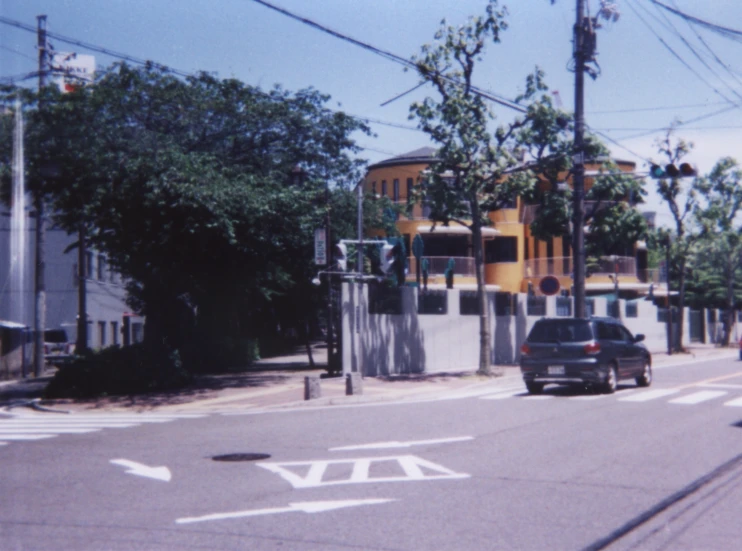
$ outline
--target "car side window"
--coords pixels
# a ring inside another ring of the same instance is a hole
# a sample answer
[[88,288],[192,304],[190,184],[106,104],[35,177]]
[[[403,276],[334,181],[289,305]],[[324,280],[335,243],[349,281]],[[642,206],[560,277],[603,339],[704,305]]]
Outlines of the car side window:
[[596,322],[596,331],[597,339],[602,340],[614,340],[614,336],[613,336],[609,325],[605,323],[601,322]]
[[619,331],[621,335],[621,340],[623,340],[629,342],[633,342],[633,337],[631,333],[624,327],[620,326],[616,326]]

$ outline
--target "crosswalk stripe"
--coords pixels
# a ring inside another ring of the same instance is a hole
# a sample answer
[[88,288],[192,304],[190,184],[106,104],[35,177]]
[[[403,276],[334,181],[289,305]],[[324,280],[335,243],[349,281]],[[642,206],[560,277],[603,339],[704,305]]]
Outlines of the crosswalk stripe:
[[669,401],[669,403],[691,405],[714,399],[727,394],[727,391],[712,391],[701,391]]
[[51,432],[58,433],[63,433],[78,434],[94,432],[102,430],[99,428],[62,427],[51,429],[48,427],[16,427],[0,426],[0,434],[47,434]]
[[12,422],[0,423],[0,431],[4,427],[17,427],[40,428],[45,428],[51,431],[56,430],[57,427],[61,428],[65,427],[74,428],[127,428],[137,426],[139,425],[136,423],[105,423],[101,422],[79,423],[72,423],[68,424],[35,422],[32,423],[26,422],[17,423]]
[[647,391],[635,393],[629,396],[626,396],[618,399],[618,401],[635,402],[644,402],[678,393],[678,389],[656,389]]
[[547,400],[555,398],[557,396],[551,395],[528,395],[523,398],[523,399],[528,400]]
[[24,440],[36,440],[52,438],[58,435],[54,434],[6,434],[0,431],[0,437],[3,441]]
[[724,403],[725,406],[740,407],[742,407],[742,397]]
[[582,395],[569,397],[568,399],[572,400],[585,401],[596,400],[605,398],[611,395],[607,394],[593,394],[589,395]]
[[478,397],[483,400],[499,400],[513,397],[523,393],[525,390],[521,388],[521,389],[509,391],[501,392],[494,394],[482,396]]

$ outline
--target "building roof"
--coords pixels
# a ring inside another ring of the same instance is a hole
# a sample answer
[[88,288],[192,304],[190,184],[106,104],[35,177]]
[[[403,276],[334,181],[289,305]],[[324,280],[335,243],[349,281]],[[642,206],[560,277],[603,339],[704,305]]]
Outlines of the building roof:
[[427,146],[379,162],[369,167],[369,169],[390,166],[419,163],[429,163],[436,158],[437,149],[432,147]]

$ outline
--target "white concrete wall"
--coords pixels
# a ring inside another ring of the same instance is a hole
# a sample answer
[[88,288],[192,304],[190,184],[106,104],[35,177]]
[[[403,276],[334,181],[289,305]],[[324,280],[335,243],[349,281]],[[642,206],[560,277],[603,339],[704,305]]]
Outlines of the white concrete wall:
[[[448,290],[448,310],[446,314],[417,314],[417,287],[402,288],[404,315],[370,315],[368,309],[369,300],[367,284],[344,283],[342,290],[343,373],[359,372],[366,376],[383,376],[395,374],[460,372],[477,370],[479,359],[479,317],[475,315],[461,315],[459,311],[459,289]],[[514,316],[495,316],[494,295],[489,301],[490,330],[492,337],[492,363],[503,365],[518,363],[520,355],[519,348],[533,325],[542,316],[527,316],[526,311],[527,295],[519,294]],[[666,324],[657,320],[657,308],[649,301],[637,301],[637,317],[626,317],[625,301],[621,300],[621,319],[633,334],[645,334],[645,344],[651,352],[661,352],[667,349]],[[594,316],[607,316],[608,307],[606,299],[595,298]],[[546,316],[557,317],[556,297],[547,297]],[[684,327],[684,343],[690,343],[689,317],[686,312]]]

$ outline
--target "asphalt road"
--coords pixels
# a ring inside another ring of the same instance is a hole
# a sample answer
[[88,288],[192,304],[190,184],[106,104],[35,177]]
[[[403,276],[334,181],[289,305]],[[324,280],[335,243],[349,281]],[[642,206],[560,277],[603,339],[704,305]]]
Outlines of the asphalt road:
[[[69,550],[295,549],[300,550],[688,549],[739,549],[742,538],[742,362],[731,359],[716,360],[656,369],[653,386],[643,390],[626,381],[615,395],[596,395],[548,386],[543,396],[526,396],[521,385],[452,400],[396,404],[391,403],[225,415],[109,414],[67,416],[30,412],[21,419],[0,420],[0,512],[0,549]],[[242,454],[243,461],[215,461],[214,456]],[[54,431],[56,438],[32,440]]]

